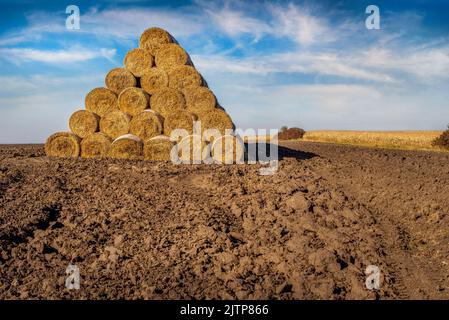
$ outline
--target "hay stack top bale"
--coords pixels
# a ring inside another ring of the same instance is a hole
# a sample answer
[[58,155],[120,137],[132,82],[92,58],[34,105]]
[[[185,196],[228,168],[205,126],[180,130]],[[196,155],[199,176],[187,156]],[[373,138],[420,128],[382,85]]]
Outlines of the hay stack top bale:
[[[217,131],[216,135],[217,134],[223,135],[228,134],[235,129],[235,127],[230,116],[223,110],[216,107],[214,110],[204,113],[201,118],[201,125],[203,133],[208,130],[213,130]],[[208,136],[204,138],[209,141],[213,140],[213,137]]]
[[186,108],[185,100],[184,96],[181,91],[173,88],[163,88],[154,92],[154,93],[150,98],[150,105],[151,109],[161,114],[164,118],[173,113],[175,113]]
[[129,71],[123,68],[115,68],[110,71],[106,76],[105,81],[106,87],[118,94],[126,88],[130,87],[134,87],[137,85],[137,81],[133,74]]
[[149,107],[149,102],[150,98],[148,94],[143,90],[139,88],[134,87],[130,87],[123,90],[120,94],[118,98],[118,103],[120,110],[126,113],[131,116],[135,116],[139,114]]
[[144,141],[146,141],[156,136],[162,135],[163,127],[163,119],[158,113],[153,110],[146,110],[135,117],[134,116],[130,123],[130,133],[136,135]]
[[85,101],[85,105],[86,109],[102,117],[111,112],[119,109],[117,101],[117,95],[112,91],[106,88],[95,88],[86,95]]
[[109,156],[112,158],[121,159],[130,159],[137,160],[142,158],[143,154],[143,144],[142,140],[138,137],[131,134],[126,134],[115,139],[111,145],[109,152]]
[[78,157],[80,153],[80,138],[75,135],[75,134],[67,132],[59,132],[50,136],[47,140],[45,146],[45,151],[47,156],[54,157],[61,157],[65,158]]
[[149,50],[152,55],[155,56],[157,50],[162,44],[173,43],[174,41],[173,37],[165,30],[160,28],[154,27],[145,30],[142,34],[140,38],[139,44],[140,48]]
[[174,68],[174,67],[191,64],[190,59],[187,53],[182,47],[177,44],[173,43],[166,43],[168,44],[163,44],[157,49],[155,58],[155,62],[157,67],[165,70],[170,70]]
[[151,68],[151,69],[145,72],[142,76],[140,80],[141,87],[148,93],[151,95],[155,93],[158,90],[163,88],[168,87],[168,76],[165,70],[157,68]]
[[209,111],[213,111],[217,104],[216,98],[211,90],[205,87],[199,86],[190,86],[185,88],[183,92],[185,97],[187,109],[193,113],[197,114],[201,119],[201,115]]
[[114,111],[101,118],[100,123],[100,132],[104,133],[113,139],[115,139],[119,137],[129,133],[129,129],[130,123],[131,118],[125,113],[121,111]]
[[98,131],[99,127],[99,120],[100,120],[99,116],[89,111],[85,110],[80,110],[71,115],[69,122],[69,127],[72,132],[81,138],[85,138],[85,137]]
[[81,142],[81,158],[103,158],[107,157],[112,143],[112,139],[105,134],[100,132],[92,134],[85,138]]
[[143,74],[151,69],[154,63],[154,59],[152,55],[149,50],[138,48],[129,51],[125,56],[124,60],[124,64],[125,68],[129,71],[136,77],[142,77]]
[[[169,136],[160,135],[150,139],[145,142],[144,147],[144,159],[152,161],[171,161],[171,153],[173,148],[176,148],[176,143],[172,141]],[[177,149],[174,150],[175,154],[177,153]]]
[[177,89],[183,91],[188,87],[197,86],[201,86],[203,82],[201,76],[195,68],[187,65],[175,67],[168,71],[169,87]]

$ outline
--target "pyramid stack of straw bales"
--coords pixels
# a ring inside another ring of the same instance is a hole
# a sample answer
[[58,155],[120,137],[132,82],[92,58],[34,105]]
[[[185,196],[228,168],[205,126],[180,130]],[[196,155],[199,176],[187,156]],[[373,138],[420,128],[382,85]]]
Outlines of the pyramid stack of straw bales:
[[[105,87],[96,88],[89,92],[85,99],[85,109],[77,111],[70,117],[69,126],[71,132],[58,132],[47,139],[45,150],[48,156],[61,157],[140,159],[155,161],[170,161],[170,153],[176,145],[185,147],[186,142],[196,142],[188,150],[203,157],[209,157],[217,162],[238,161],[243,155],[243,143],[228,132],[235,129],[232,119],[218,103],[216,98],[201,75],[195,68],[189,55],[167,31],[159,28],[149,28],[141,35],[139,47],[129,51],[124,58],[124,68],[113,68],[105,77]],[[175,129],[184,129],[191,136],[174,138],[170,136]],[[226,143],[235,145],[227,149],[229,154],[217,157],[217,151]],[[208,129],[217,129],[220,133],[219,139],[201,134]],[[201,121],[201,132],[194,131],[194,121]],[[183,155],[179,150],[178,157],[183,160],[189,152],[184,148]]]

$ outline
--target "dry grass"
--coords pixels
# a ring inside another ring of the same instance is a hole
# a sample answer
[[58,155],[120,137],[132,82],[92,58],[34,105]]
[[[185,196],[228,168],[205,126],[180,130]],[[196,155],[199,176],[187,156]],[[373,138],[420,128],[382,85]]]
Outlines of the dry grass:
[[186,130],[187,134],[192,134],[194,127],[194,123],[197,119],[196,115],[188,111],[184,110],[180,110],[175,113],[172,113],[165,117],[164,124],[164,135],[169,136],[171,135],[172,131],[177,129],[180,130]]
[[118,103],[120,110],[126,113],[131,116],[136,116],[142,112],[149,107],[149,103],[150,97],[143,89],[134,87],[130,87],[125,89],[119,94],[118,99]]
[[185,97],[187,109],[193,113],[199,116],[209,111],[214,110],[217,104],[216,98],[213,92],[209,89],[205,87],[199,86],[195,86],[191,87],[184,88],[183,92]]
[[201,86],[203,83],[202,77],[194,67],[186,65],[175,67],[169,71],[168,70],[169,87],[181,90],[182,91],[187,88],[193,86]]
[[126,134],[114,140],[110,147],[109,152],[109,157],[117,159],[126,159],[139,160],[143,158],[143,144],[142,140],[138,137],[131,134]]
[[307,131],[301,141],[310,141],[323,142],[354,145],[369,147],[376,147],[393,149],[442,151],[442,149],[432,146],[432,141],[442,133],[442,131]]
[[80,110],[71,115],[69,122],[69,127],[72,132],[81,138],[85,138],[90,135],[98,131],[99,125],[100,117],[94,113],[86,110]]
[[139,137],[144,141],[146,141],[158,135],[162,134],[163,128],[163,118],[156,112],[152,110],[147,110],[132,118],[130,125],[130,133]]
[[154,58],[148,50],[137,48],[129,51],[126,55],[124,59],[124,64],[126,69],[132,73],[136,77],[142,77],[143,74],[148,71],[151,70],[154,63]]
[[220,109],[216,108],[211,111],[204,113],[200,119],[203,132],[207,141],[212,141],[213,137],[209,135],[206,131],[211,130],[215,130],[222,135],[229,134],[228,130],[234,131],[235,127],[230,116],[224,111]]
[[164,70],[154,67],[144,73],[140,79],[140,84],[143,90],[145,90],[148,94],[153,95],[157,90],[168,87],[168,74]]
[[167,31],[160,28],[154,27],[152,28],[146,29],[143,33],[140,38],[139,44],[140,48],[147,49],[154,57],[158,49],[162,44],[175,42],[173,38]]
[[107,88],[113,91],[118,95],[125,89],[129,87],[134,87],[137,85],[137,81],[133,74],[129,71],[123,68],[114,68],[106,75],[105,82]]
[[125,113],[121,111],[114,111],[101,118],[100,123],[100,131],[108,136],[113,139],[116,139],[121,136],[129,133],[131,117]]
[[155,59],[156,67],[166,70],[170,70],[176,67],[184,65],[190,64],[190,59],[187,53],[182,47],[177,44],[173,43],[166,43],[168,44],[163,44],[157,49]]
[[95,88],[86,95],[85,101],[85,105],[87,110],[92,112],[102,117],[113,111],[119,110],[117,96],[113,91],[106,88]]
[[150,105],[151,109],[161,114],[164,118],[171,114],[177,113],[177,112],[186,108],[186,104],[184,96],[181,91],[176,89],[170,88],[163,88],[156,91],[151,95],[150,100]]
[[49,137],[45,145],[45,151],[47,156],[52,157],[64,157],[62,158],[78,157],[80,153],[80,143],[81,141],[79,137],[72,133],[66,132],[58,132]]
[[81,157],[86,158],[103,158],[107,157],[109,151],[112,143],[112,139],[107,136],[107,135],[103,133],[99,132],[92,134],[85,138],[81,142]]
[[164,136],[156,136],[145,142],[143,151],[145,160],[156,161],[167,161],[171,160],[171,150],[176,144],[170,140],[169,136]]

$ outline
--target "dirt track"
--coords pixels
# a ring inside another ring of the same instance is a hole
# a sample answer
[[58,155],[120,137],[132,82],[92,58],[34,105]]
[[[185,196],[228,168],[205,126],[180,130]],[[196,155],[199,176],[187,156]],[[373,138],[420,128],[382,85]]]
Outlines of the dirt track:
[[[133,299],[201,298],[236,299],[336,299],[449,298],[449,154],[368,149],[325,144],[289,142],[283,145],[295,151],[284,150],[278,173],[272,176],[258,176],[259,165],[219,166],[177,166],[163,163],[50,159],[44,156],[42,146],[0,146],[0,299],[52,298]],[[381,289],[376,292],[365,289],[365,271],[367,265],[377,265],[381,272]],[[65,290],[66,267],[71,263],[80,267],[81,290]]]

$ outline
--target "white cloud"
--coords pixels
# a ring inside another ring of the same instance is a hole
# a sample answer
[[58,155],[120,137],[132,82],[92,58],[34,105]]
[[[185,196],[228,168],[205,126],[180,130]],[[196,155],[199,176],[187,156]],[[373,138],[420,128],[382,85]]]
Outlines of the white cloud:
[[254,36],[254,41],[258,41],[263,35],[272,32],[272,28],[268,24],[261,20],[248,16],[243,12],[225,7],[221,9],[214,8],[212,9],[205,9],[214,24],[222,31],[229,36],[233,37],[237,37],[243,34],[248,34]]
[[309,45],[313,43],[328,41],[335,38],[327,22],[312,14],[305,8],[290,3],[288,6],[284,7],[277,5],[270,6],[270,10],[274,20],[273,25],[272,34],[286,37],[292,39],[297,43],[301,45]]
[[278,73],[288,73],[311,74],[334,76],[356,79],[384,82],[397,82],[394,78],[387,74],[354,66],[350,62],[335,54],[330,53],[298,52],[286,53],[238,58],[221,55],[210,55],[206,56],[196,55],[192,56],[196,66],[202,71],[211,72],[263,75]]
[[67,64],[99,58],[105,58],[109,60],[112,60],[116,53],[116,49],[109,49],[103,48],[96,50],[81,48],[74,48],[66,50],[43,50],[28,48],[0,48],[0,55],[2,58],[13,62],[19,64],[23,62],[28,62],[33,61],[51,64]]
[[385,48],[372,48],[365,51],[362,55],[355,57],[354,61],[359,64],[363,64],[370,67],[385,70],[405,72],[416,76],[424,80],[429,80],[433,78],[449,78],[449,46],[432,48],[403,48],[400,52]]

